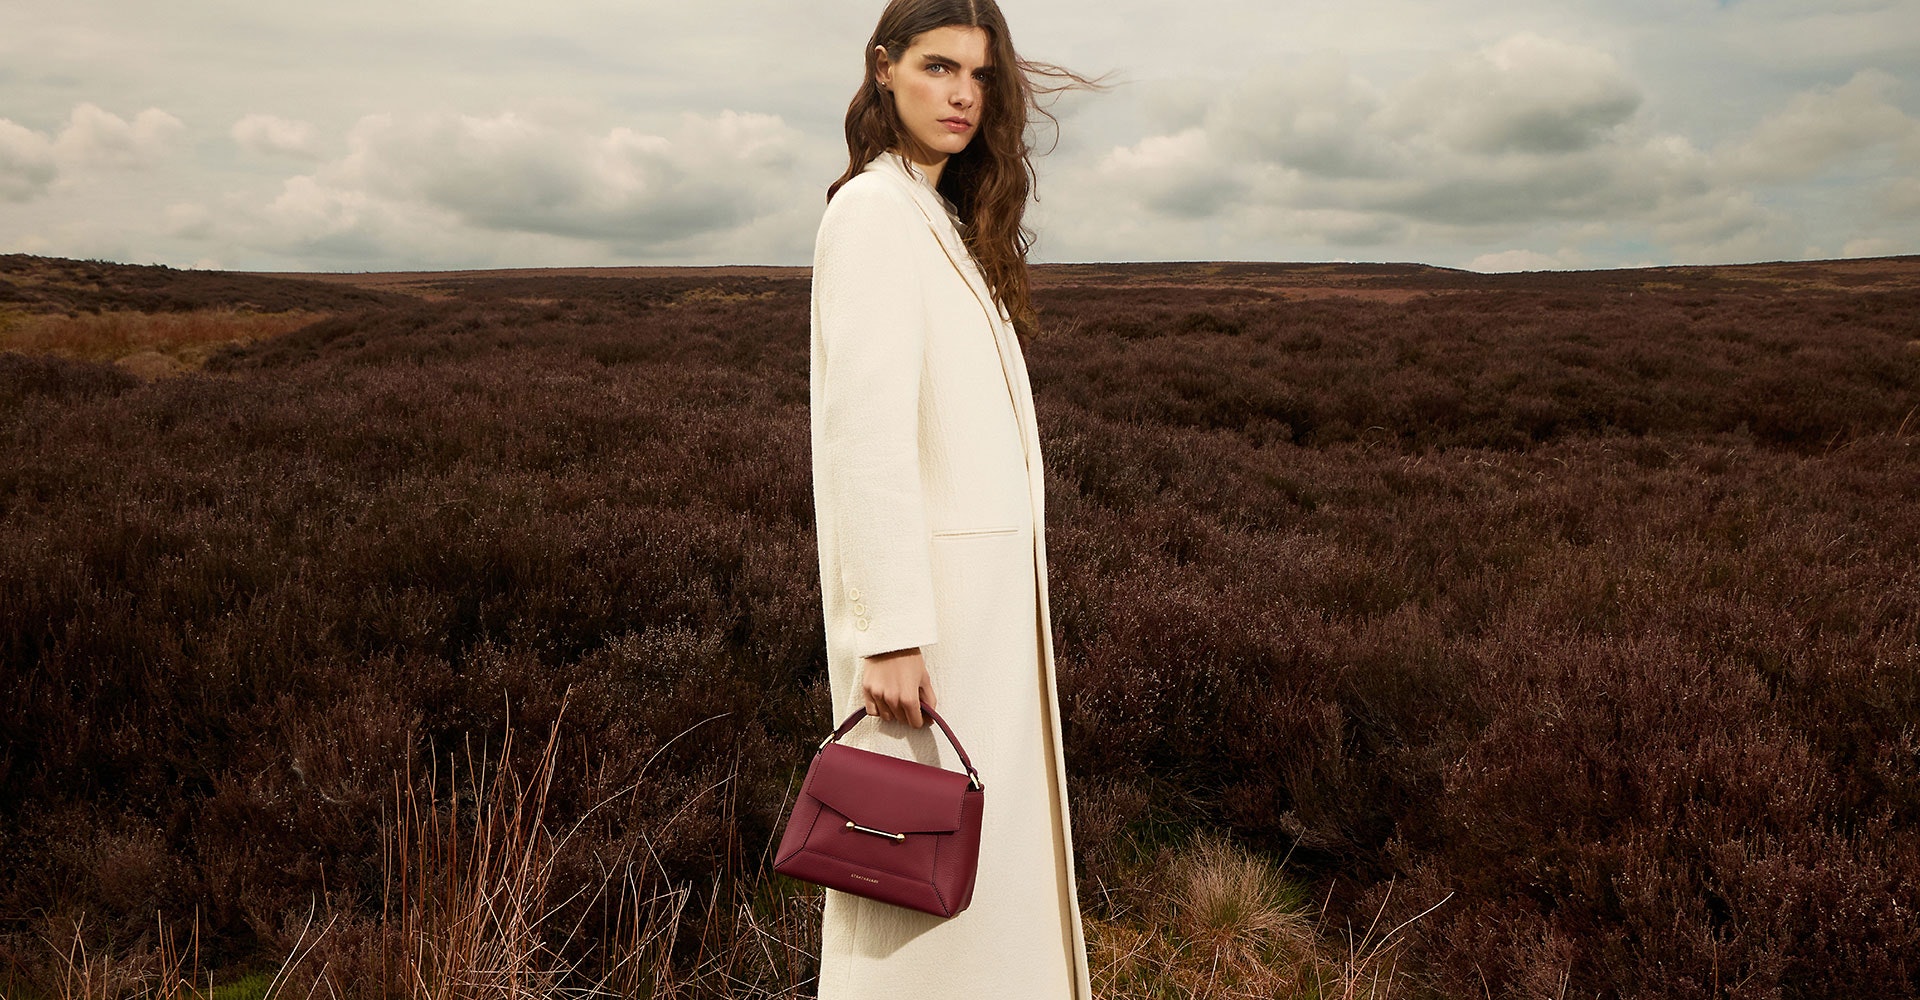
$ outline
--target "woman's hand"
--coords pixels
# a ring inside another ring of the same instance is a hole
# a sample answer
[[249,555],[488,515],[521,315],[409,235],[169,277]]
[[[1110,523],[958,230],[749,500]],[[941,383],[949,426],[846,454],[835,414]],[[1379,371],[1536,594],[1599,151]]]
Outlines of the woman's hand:
[[890,721],[905,721],[917,728],[923,727],[927,722],[920,710],[920,702],[924,701],[931,708],[937,708],[930,677],[926,669],[923,656],[917,646],[867,657],[862,684],[864,706],[868,714]]

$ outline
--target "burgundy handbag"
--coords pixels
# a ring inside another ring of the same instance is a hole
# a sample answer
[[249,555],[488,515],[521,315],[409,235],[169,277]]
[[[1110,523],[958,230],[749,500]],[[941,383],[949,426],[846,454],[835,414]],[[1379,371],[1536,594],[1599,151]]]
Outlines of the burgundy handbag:
[[855,709],[821,744],[811,762],[777,849],[774,870],[796,879],[946,918],[967,909],[972,897],[979,852],[984,786],[965,751],[943,719],[922,701],[920,710],[938,724],[966,767],[966,774],[838,743],[866,713],[865,707]]

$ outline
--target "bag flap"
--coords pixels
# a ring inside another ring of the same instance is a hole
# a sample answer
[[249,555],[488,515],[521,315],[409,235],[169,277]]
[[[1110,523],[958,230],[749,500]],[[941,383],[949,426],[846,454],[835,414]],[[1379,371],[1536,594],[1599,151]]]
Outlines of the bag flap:
[[950,832],[960,828],[963,798],[970,788],[969,775],[833,742],[821,749],[810,767],[805,791],[828,807],[860,825],[895,833]]

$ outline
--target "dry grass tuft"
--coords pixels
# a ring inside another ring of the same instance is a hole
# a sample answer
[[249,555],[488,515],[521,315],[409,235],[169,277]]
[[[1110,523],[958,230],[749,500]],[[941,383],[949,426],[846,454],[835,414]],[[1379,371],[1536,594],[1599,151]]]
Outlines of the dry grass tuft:
[[1197,838],[1193,846],[1176,858],[1170,868],[1174,927],[1188,942],[1234,964],[1259,963],[1263,955],[1278,950],[1300,952],[1312,949],[1312,928],[1302,908],[1300,893],[1282,879],[1276,865],[1237,846],[1223,836],[1209,833]]
[[1408,995],[1411,979],[1397,967],[1405,925],[1379,935],[1375,926],[1344,942],[1327,935],[1299,886],[1282,874],[1282,865],[1246,849],[1220,833],[1202,832],[1183,848],[1164,847],[1133,868],[1110,917],[1085,916],[1096,995],[1116,1000],[1300,1000],[1330,998],[1384,1000]]
[[725,286],[691,288],[674,299],[662,304],[669,308],[690,303],[710,305],[772,300],[780,294],[777,290],[741,291]]

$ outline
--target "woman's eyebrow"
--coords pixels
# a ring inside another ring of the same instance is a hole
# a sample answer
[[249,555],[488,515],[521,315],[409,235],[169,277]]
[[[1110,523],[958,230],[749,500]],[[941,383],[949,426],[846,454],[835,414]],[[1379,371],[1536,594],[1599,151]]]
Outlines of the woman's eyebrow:
[[[922,57],[929,63],[936,63],[946,65],[953,68],[960,68],[961,64],[956,60],[946,56],[933,53],[927,53]],[[991,69],[993,64],[985,63],[978,68],[985,69]]]

